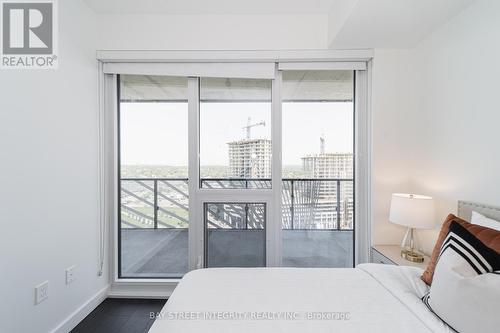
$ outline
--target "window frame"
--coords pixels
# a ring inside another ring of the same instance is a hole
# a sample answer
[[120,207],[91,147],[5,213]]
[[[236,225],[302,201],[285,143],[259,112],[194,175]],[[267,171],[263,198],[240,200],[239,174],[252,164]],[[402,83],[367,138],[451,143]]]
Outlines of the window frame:
[[[250,52],[247,57],[238,53],[238,62],[272,61],[276,67],[275,77],[272,81],[272,125],[271,129],[272,151],[272,189],[200,189],[197,181],[189,181],[190,196],[189,263],[190,270],[203,267],[203,202],[244,202],[266,203],[266,261],[268,267],[281,266],[281,223],[268,223],[272,221],[281,221],[281,192],[282,188],[281,141],[281,71],[277,69],[280,62],[306,61],[317,64],[310,69],[318,70],[318,63],[327,63],[330,70],[338,64],[343,69],[351,63],[359,64],[364,63],[366,69],[355,69],[355,169],[354,173],[355,213],[354,240],[355,264],[368,261],[368,250],[370,246],[371,204],[371,63],[372,53],[364,51],[331,51],[305,52],[279,51],[273,55],[268,53]],[[100,221],[105,227],[107,237],[102,239],[108,254],[105,259],[112,289],[116,295],[146,295],[154,290],[155,295],[169,295],[177,283],[179,279],[169,279],[119,278],[118,273],[118,224],[119,172],[117,142],[118,116],[116,74],[104,74],[103,63],[125,63],[124,56],[130,61],[130,55],[126,55],[125,51],[98,52],[99,64],[99,153],[99,183],[101,207]],[[199,179],[199,77],[188,77],[188,129],[196,128],[196,133],[189,133],[189,179]],[[134,66],[138,68],[141,62],[148,63],[155,57],[161,57],[163,62],[172,62],[171,55],[162,51],[152,54],[134,55]],[[217,62],[227,61],[231,58],[218,57]],[[192,59],[196,57],[193,52],[184,59]],[[214,51],[212,57],[225,54]],[[198,221],[197,226],[191,227],[193,221]],[[235,54],[231,51],[227,51],[228,57]],[[205,61],[214,62],[209,56]],[[287,55],[289,59],[279,59]],[[138,286],[145,289],[137,290]]]

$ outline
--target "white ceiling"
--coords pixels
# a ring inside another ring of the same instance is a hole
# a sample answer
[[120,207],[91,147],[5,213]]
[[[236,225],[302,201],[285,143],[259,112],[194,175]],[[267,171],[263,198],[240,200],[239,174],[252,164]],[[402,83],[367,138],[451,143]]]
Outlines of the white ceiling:
[[335,0],[84,0],[95,12],[109,14],[178,14],[195,15],[212,14],[216,15],[221,14],[236,14],[234,15],[248,14],[252,15],[259,14],[283,14],[287,15],[294,14],[327,14]]
[[409,48],[414,46],[434,30],[464,9],[476,0],[357,0],[342,24],[330,37],[330,47],[337,48]]

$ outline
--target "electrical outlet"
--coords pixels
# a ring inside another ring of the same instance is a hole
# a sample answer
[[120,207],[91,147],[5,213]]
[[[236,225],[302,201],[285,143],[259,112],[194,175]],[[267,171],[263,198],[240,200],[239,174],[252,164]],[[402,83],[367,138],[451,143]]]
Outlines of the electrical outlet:
[[49,283],[50,282],[46,281],[36,286],[35,287],[35,304],[39,304],[40,303],[48,298],[49,289]]
[[66,269],[66,283],[67,285],[75,281],[76,277],[75,274],[75,270],[76,266],[72,266]]

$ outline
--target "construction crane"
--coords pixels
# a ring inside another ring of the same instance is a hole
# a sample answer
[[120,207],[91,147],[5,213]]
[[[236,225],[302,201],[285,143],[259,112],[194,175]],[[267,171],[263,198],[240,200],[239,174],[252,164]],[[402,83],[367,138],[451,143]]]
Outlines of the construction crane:
[[246,136],[247,140],[250,140],[251,138],[251,129],[252,127],[261,126],[266,126],[265,121],[261,121],[253,124],[251,122],[251,117],[248,117],[247,126],[244,126],[243,129],[246,130]]

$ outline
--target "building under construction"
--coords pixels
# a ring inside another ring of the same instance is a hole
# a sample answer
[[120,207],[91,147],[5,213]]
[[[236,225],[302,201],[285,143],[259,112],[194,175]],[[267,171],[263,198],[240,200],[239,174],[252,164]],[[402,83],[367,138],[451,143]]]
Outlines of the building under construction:
[[271,140],[267,139],[251,139],[251,128],[253,127],[266,125],[264,121],[257,122],[252,124],[250,116],[247,125],[243,127],[246,133],[246,139],[228,143],[229,151],[229,177],[250,179],[253,178],[271,178],[271,165],[272,147]]
[[271,159],[272,149],[271,140],[265,139],[245,139],[247,140],[234,141],[228,143],[229,151],[229,176],[237,178],[271,178]]
[[[339,227],[340,222],[340,228],[352,228],[352,224],[353,218],[352,214],[353,210],[353,182],[318,182],[319,187],[314,197],[316,201],[314,214],[316,223],[324,228]],[[325,153],[323,147],[323,139],[321,154],[308,155],[302,158],[304,172],[308,178],[321,179],[353,179],[353,153]],[[338,222],[337,206],[340,205],[339,209],[340,221]]]

